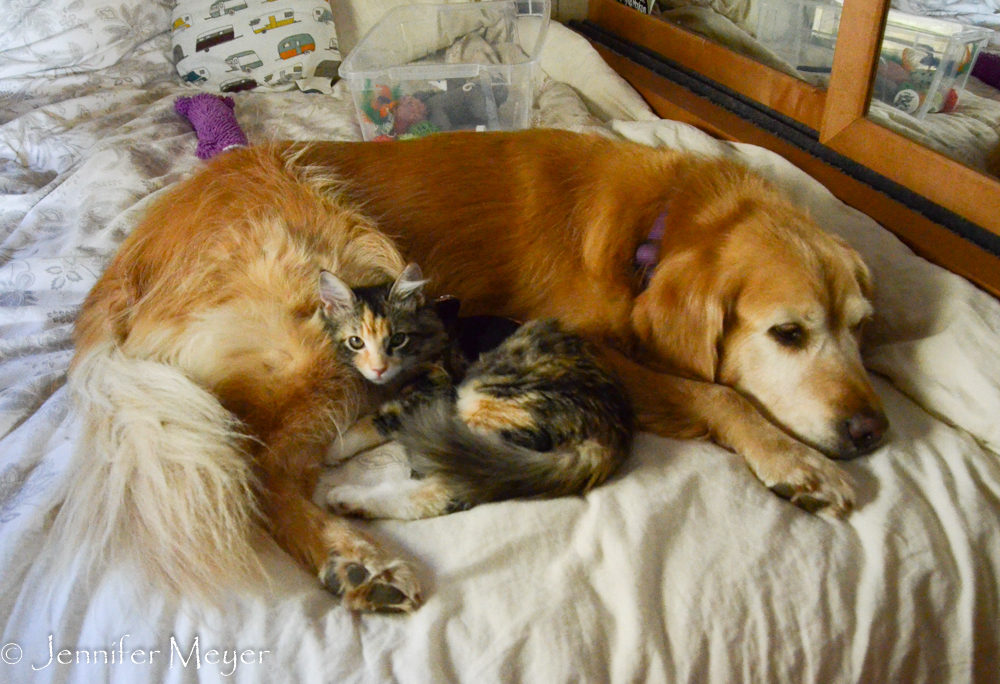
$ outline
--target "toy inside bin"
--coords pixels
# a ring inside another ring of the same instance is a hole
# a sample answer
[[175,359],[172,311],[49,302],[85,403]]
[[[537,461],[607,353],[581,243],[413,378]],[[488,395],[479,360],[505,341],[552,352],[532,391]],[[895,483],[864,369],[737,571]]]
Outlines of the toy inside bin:
[[873,96],[920,119],[929,112],[949,112],[955,108],[979,53],[991,39],[991,31],[936,18],[911,15],[891,10],[885,30]]
[[[919,118],[931,112],[947,112],[954,109],[980,51],[989,42],[992,31],[933,17],[917,16],[889,9],[874,88],[873,97]],[[751,18],[757,28],[756,39],[803,74],[830,75],[843,5],[835,0],[760,0],[753,4],[756,14]]]
[[539,58],[549,19],[549,0],[496,0],[487,2],[434,5],[418,4],[394,8],[370,31],[343,61],[338,72],[351,89],[364,140],[408,139],[440,131],[463,130],[515,130],[529,127],[539,69]]

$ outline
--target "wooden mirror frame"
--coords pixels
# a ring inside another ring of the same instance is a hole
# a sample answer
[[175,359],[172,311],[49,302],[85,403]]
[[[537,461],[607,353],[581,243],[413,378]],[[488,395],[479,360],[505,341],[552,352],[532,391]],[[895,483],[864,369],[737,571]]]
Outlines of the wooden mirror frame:
[[852,36],[851,42],[838,42],[822,120],[819,131],[821,143],[965,218],[996,235],[1000,235],[1000,181],[919,144],[868,119],[867,112],[889,4],[889,0],[845,0],[839,31]]
[[671,23],[626,7],[616,0],[589,0],[588,21],[630,41],[643,46],[708,78],[801,123],[814,130],[819,130],[825,107],[827,91],[764,65],[752,58],[733,51],[722,45]]
[[[852,36],[851,41],[838,41],[828,89],[818,88],[681,27],[630,8],[615,0],[589,0],[587,22],[636,46],[642,47],[811,129],[815,139],[828,148],[1000,237],[1000,182],[869,120],[866,116],[890,0],[845,0],[838,34]],[[779,153],[825,184],[840,199],[872,216],[927,258],[975,282],[1000,297],[1000,257],[860,181],[847,176],[745,120],[596,42],[595,46],[610,65],[632,84],[660,116],[688,122],[718,137],[761,145]]]

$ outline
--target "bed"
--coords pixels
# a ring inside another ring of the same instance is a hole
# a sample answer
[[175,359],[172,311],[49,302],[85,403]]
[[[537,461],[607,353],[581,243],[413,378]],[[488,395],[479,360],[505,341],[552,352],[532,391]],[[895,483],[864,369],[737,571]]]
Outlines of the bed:
[[[363,523],[370,534],[417,566],[427,603],[411,616],[353,615],[271,543],[260,551],[271,581],[234,593],[218,608],[175,599],[151,589],[124,567],[87,574],[76,567],[52,567],[36,559],[64,484],[75,476],[67,467],[77,426],[64,386],[74,317],[86,294],[151,199],[196,168],[196,135],[172,107],[177,96],[188,93],[170,59],[170,5],[130,0],[41,0],[33,5],[0,0],[0,25],[18,27],[0,38],[0,511],[0,682],[588,682],[996,682],[1000,671],[1000,303],[968,282],[920,258],[869,218],[843,204],[789,162],[761,148],[720,142],[683,123],[659,120],[583,39],[556,23],[550,26],[534,123],[739,159],[775,181],[825,226],[858,248],[873,270],[879,293],[865,357],[892,423],[890,442],[872,455],[844,464],[858,485],[859,509],[843,522],[805,513],[762,489],[738,456],[710,444],[641,435],[621,472],[585,497],[495,504],[425,521]],[[361,139],[350,95],[339,82],[329,94],[288,91],[235,93],[236,113],[252,144],[275,139]],[[358,458],[324,477],[323,485],[397,477],[403,464],[390,448]],[[370,21],[375,3],[334,7],[334,17]],[[346,54],[347,20],[337,27]]]

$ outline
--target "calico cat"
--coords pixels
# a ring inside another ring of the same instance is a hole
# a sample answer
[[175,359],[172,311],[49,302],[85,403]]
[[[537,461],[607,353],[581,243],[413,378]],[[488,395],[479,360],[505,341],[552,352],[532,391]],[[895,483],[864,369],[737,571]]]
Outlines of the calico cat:
[[528,322],[494,348],[473,359],[466,358],[433,304],[425,302],[420,268],[411,263],[393,283],[353,290],[327,271],[321,275],[322,318],[338,347],[338,354],[390,397],[338,439],[328,452],[328,462],[335,462],[394,438],[404,445],[414,476],[407,482],[365,487],[349,485],[332,488],[326,501],[337,512],[376,518],[418,519],[508,498],[552,497],[585,492],[606,479],[626,456],[631,442],[633,414],[623,390],[615,378],[599,366],[587,341],[562,329],[554,318]]

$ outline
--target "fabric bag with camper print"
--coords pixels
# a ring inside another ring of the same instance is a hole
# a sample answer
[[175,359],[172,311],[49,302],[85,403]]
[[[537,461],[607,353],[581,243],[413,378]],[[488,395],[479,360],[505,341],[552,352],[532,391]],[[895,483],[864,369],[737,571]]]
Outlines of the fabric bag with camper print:
[[172,28],[173,60],[183,81],[190,85],[204,90],[229,93],[255,89],[274,91],[296,88],[328,90],[334,80],[341,60],[331,11],[327,0],[179,0],[173,12]]

